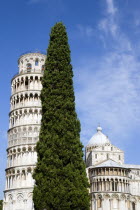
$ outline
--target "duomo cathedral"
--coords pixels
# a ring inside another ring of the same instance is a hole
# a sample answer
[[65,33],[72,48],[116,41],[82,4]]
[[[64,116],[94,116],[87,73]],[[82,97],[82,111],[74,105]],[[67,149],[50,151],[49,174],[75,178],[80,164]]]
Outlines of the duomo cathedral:
[[[4,193],[4,203],[3,210],[34,210],[32,195],[34,183],[32,176],[33,171],[37,162],[36,145],[38,140],[41,120],[41,106],[40,95],[42,87],[41,81],[43,74],[46,55],[39,53],[28,53],[21,56],[18,61],[19,72],[11,79],[11,91],[9,121],[8,139],[7,158],[6,179],[6,183]],[[86,172],[90,183],[90,187],[89,191],[91,198],[91,205],[90,210],[140,210],[140,166],[136,165],[129,165],[124,163],[124,152],[112,144],[107,136],[103,134],[101,126],[97,127],[97,131],[89,141],[85,149]]]

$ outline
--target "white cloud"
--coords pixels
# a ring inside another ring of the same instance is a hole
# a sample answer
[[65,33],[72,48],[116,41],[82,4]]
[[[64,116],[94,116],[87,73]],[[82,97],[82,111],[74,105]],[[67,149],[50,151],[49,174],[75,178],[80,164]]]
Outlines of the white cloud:
[[[78,88],[76,94],[76,100],[77,107],[82,124],[82,134],[81,132],[82,141],[86,144],[90,137],[94,134],[94,130],[96,126],[100,123],[113,137],[121,135],[120,139],[115,140],[120,144],[121,139],[127,139],[130,130],[134,129],[134,127],[137,127],[140,122],[140,99],[139,95],[140,89],[140,76],[139,72],[140,66],[140,62],[137,56],[133,43],[127,36],[120,27],[118,21],[118,17],[117,10],[114,6],[113,0],[106,0],[107,8],[106,13],[106,17],[100,20],[99,27],[99,37],[102,37],[105,46],[109,48],[106,54],[98,59],[94,57],[85,60],[85,63],[78,67],[76,73],[77,71],[76,79]],[[108,47],[107,43],[110,43],[111,47]]]
[[86,37],[85,36],[89,38],[93,36],[94,35],[94,31],[93,27],[89,26],[90,25],[84,26],[82,24],[78,24],[77,27],[78,30],[82,37]]
[[114,15],[117,11],[117,9],[114,5],[114,1],[112,0],[106,0],[107,6],[107,11],[109,14]]
[[140,82],[140,76],[138,76],[138,69],[140,68],[140,64],[133,55],[129,55],[114,53],[110,53],[98,60],[91,62],[90,66],[80,66],[77,72],[80,71],[80,73],[77,77],[80,87],[77,92],[77,107],[79,111],[83,124],[83,128],[82,139],[85,143],[94,133],[93,129],[99,122],[106,128],[111,128],[110,132],[115,136],[116,134],[127,135],[127,130],[134,126],[134,123],[140,122],[140,100],[139,96]]
[[113,37],[117,37],[116,36],[118,32],[117,29],[118,31],[118,26],[117,25],[114,21],[113,19],[109,18],[105,18],[101,20],[99,24],[99,29],[105,32],[106,36],[107,35],[110,33]]
[[107,35],[111,34],[114,38],[115,37],[118,35],[119,27],[116,20],[117,18],[117,9],[114,5],[114,4],[113,0],[106,0],[106,8],[107,6],[106,13],[106,17],[102,19],[99,23],[99,29],[103,31]]

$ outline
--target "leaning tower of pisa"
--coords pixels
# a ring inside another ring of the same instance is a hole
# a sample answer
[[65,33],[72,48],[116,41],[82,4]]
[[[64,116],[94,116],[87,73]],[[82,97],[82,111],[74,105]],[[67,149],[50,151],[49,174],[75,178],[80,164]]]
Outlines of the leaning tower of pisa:
[[41,118],[41,107],[40,94],[42,87],[41,82],[43,74],[45,60],[46,56],[40,53],[28,53],[21,56],[18,61],[19,70],[18,74],[13,77],[11,83],[11,95],[10,102],[11,106],[9,116],[8,144],[7,153],[6,183],[4,194],[4,206],[3,210],[33,210],[32,194],[34,182],[32,178],[32,174],[37,160],[36,147],[36,143],[38,140]]

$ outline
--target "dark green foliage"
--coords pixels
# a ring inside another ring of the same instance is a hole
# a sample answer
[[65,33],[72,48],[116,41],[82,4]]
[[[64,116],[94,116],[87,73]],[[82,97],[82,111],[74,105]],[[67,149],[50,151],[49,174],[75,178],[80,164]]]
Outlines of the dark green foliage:
[[88,181],[86,175],[82,149],[83,147],[80,141],[80,124],[75,109],[75,100],[72,79],[73,75],[71,63],[70,52],[67,35],[65,27],[62,23],[57,23],[52,29],[50,37],[50,41],[47,53],[47,60],[46,60],[44,76],[42,81],[43,87],[41,94],[42,108],[42,121],[40,133],[40,140],[37,145],[38,161],[36,169],[33,176],[36,184],[34,188],[33,197],[35,208],[37,210],[45,210],[43,209],[52,210],[89,210],[89,206]]
[[4,209],[3,208],[3,200],[0,200],[0,210]]

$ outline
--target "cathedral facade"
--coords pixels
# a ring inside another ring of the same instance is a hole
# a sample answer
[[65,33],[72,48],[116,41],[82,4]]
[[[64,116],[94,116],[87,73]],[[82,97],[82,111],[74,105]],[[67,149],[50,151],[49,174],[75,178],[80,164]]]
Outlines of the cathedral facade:
[[140,210],[140,165],[130,165],[124,163],[124,152],[115,146],[111,144],[111,143],[107,136],[102,133],[102,128],[98,126],[97,132],[90,140],[85,150],[87,173],[88,178],[90,183],[90,188],[89,190],[91,198],[91,210]]
[[[4,195],[4,203],[3,210],[34,210],[32,197],[34,182],[32,175],[37,161],[36,144],[39,139],[39,133],[41,121],[41,106],[40,95],[42,87],[41,81],[43,76],[44,66],[46,55],[39,53],[28,53],[21,56],[18,61],[19,72],[12,78],[11,85],[11,91],[9,121],[8,140],[7,157],[6,180]],[[140,166],[124,164],[124,152],[112,144],[111,143],[107,136],[102,133],[102,128],[98,126],[97,132],[90,140],[85,149],[86,169],[88,178],[91,186],[89,190],[91,198],[91,205],[90,210],[140,210]]]

